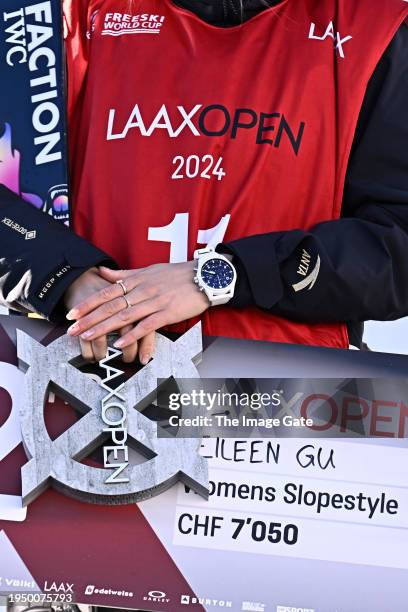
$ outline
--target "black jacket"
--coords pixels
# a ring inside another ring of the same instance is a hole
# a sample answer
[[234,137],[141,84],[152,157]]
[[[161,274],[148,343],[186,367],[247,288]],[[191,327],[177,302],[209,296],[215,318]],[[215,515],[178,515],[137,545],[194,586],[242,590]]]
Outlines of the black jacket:
[[[348,323],[351,343],[361,345],[362,322],[369,319],[390,320],[408,315],[408,27],[402,25],[377,67],[369,85],[359,120],[347,174],[341,219],[321,223],[308,232],[296,230],[247,237],[218,247],[220,251],[234,253],[240,279],[231,307],[241,307],[254,304],[275,314],[295,320],[308,322],[341,321]],[[115,264],[107,255],[0,186],[0,304],[20,310],[34,310],[53,320],[60,320],[63,314],[61,299],[69,284],[88,268],[101,263]],[[228,26],[249,18],[265,7],[263,0],[250,0],[244,13],[240,11],[237,0],[228,0],[222,3],[214,0],[177,0],[178,4],[195,11],[203,18],[221,26]],[[300,255],[305,248],[315,262],[320,256],[321,268],[318,280],[310,291],[293,292],[292,285],[296,281]],[[17,227],[37,232],[34,239],[26,240]]]

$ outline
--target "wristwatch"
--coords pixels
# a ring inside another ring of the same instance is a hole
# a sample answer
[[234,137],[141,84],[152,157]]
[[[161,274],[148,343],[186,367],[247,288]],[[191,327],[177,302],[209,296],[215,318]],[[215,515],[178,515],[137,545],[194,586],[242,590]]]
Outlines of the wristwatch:
[[194,281],[198,286],[207,296],[210,302],[211,306],[221,305],[225,304],[231,300],[234,294],[235,285],[237,280],[237,274],[235,268],[231,262],[224,256],[215,252],[214,247],[208,247],[194,251],[194,259],[198,262],[195,268],[196,274]]

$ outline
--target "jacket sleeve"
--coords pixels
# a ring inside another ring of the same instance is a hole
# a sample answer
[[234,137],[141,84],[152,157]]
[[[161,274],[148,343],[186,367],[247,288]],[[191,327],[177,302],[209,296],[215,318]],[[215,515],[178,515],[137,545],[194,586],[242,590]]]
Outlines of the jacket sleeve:
[[371,319],[378,320],[392,320],[408,315],[408,28],[404,24],[397,33],[376,69],[368,88],[359,120],[348,169],[341,219],[322,223],[307,231],[296,230],[252,236],[219,246],[218,251],[232,253],[238,268],[239,282],[232,306],[240,307],[252,304],[286,318],[306,322],[340,321],[356,323]]
[[99,264],[105,264],[117,267],[110,257],[78,236],[62,224],[30,205],[4,186],[0,185],[0,304],[11,309],[27,312],[36,312],[56,322],[63,319],[64,312],[61,300],[68,286],[79,276],[88,269]]

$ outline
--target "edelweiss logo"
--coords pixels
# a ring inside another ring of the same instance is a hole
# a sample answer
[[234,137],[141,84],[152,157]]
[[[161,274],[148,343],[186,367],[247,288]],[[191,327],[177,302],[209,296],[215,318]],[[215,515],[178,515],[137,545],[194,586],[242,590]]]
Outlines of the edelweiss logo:
[[143,14],[133,15],[114,12],[116,13],[107,13],[105,16],[102,35],[119,36],[126,34],[159,34],[164,23],[166,17],[155,14]]
[[87,585],[85,589],[85,595],[101,594],[102,595],[110,595],[122,597],[132,597],[134,596],[133,592],[129,592],[124,590],[116,590],[111,588],[99,587],[95,587],[95,585]]

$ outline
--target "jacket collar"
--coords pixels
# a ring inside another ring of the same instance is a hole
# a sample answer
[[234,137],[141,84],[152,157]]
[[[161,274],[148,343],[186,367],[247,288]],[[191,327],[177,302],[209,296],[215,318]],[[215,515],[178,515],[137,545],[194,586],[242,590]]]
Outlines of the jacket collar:
[[192,12],[205,21],[213,25],[224,27],[230,27],[246,21],[253,17],[260,12],[274,5],[279,4],[282,0],[241,0],[224,0],[174,0],[175,4]]

